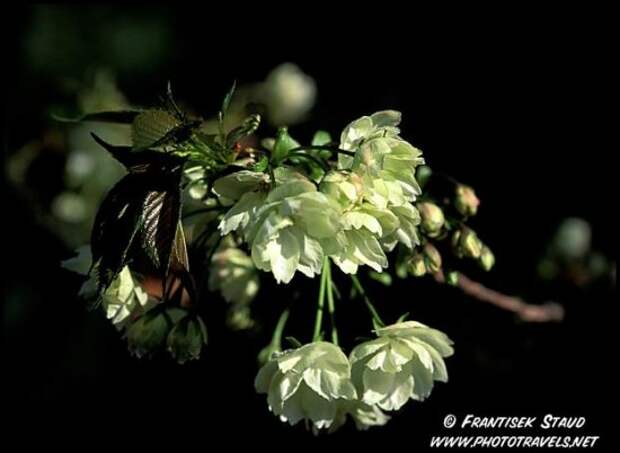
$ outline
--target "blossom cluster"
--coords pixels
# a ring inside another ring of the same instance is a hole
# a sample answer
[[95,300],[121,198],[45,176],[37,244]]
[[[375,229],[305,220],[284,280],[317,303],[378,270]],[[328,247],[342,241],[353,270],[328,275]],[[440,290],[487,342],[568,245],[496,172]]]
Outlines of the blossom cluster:
[[258,269],[272,272],[277,282],[288,283],[298,271],[310,277],[320,273],[323,259],[327,255],[344,273],[355,274],[362,264],[379,272],[388,266],[387,253],[400,243],[411,249],[420,243],[417,228],[421,217],[413,203],[421,192],[415,177],[415,168],[424,162],[420,151],[399,136],[400,112],[384,111],[358,119],[347,126],[341,134],[338,167],[328,170],[318,184],[299,170],[282,165],[275,168],[271,174],[249,170],[242,170],[220,178],[214,182],[214,191],[220,198],[234,203],[220,222],[219,229],[222,235],[239,232],[250,247],[252,260]]
[[443,358],[453,354],[452,341],[443,333],[418,322],[407,321],[380,328],[375,331],[377,338],[357,345],[351,352],[348,358],[337,345],[322,341],[313,342],[295,349],[273,354],[270,360],[260,369],[255,381],[257,393],[267,394],[267,400],[270,410],[283,421],[293,425],[303,420],[310,424],[315,432],[325,428],[332,432],[344,424],[348,415],[352,418],[357,428],[361,430],[372,426],[383,425],[391,418],[384,413],[397,410],[410,400],[422,401],[430,395],[435,381],[447,382],[448,376]]

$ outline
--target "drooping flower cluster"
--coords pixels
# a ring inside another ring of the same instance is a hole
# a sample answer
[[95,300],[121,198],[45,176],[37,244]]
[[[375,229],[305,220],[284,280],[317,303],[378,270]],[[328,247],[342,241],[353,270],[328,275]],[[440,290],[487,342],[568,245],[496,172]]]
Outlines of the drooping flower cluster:
[[265,173],[243,170],[219,179],[214,183],[214,190],[218,196],[236,202],[222,220],[219,226],[222,236],[238,229],[250,246],[252,259],[258,269],[272,272],[278,282],[288,283],[297,271],[311,277],[320,272],[323,256],[330,256],[344,273],[356,273],[359,265],[366,265],[379,272],[389,264],[384,251],[391,251],[399,242],[411,249],[419,243],[417,226],[420,222],[419,213],[412,203],[421,191],[415,179],[415,168],[423,162],[420,151],[398,136],[399,112],[385,111],[361,118],[348,125],[342,133],[340,147],[346,153],[339,156],[338,167],[327,172],[318,186],[309,178],[297,170],[282,166],[276,168],[272,177]]
[[327,429],[331,432],[343,425],[348,415],[353,419],[358,429],[366,429],[371,426],[384,425],[391,418],[382,411],[397,411],[410,399],[421,401],[430,395],[435,380],[446,383],[448,376],[443,358],[453,354],[452,341],[441,332],[414,321],[407,321],[381,328],[376,331],[378,338],[363,343],[355,347],[348,359],[337,345],[321,341],[307,344],[296,349],[274,354],[258,373],[255,382],[256,392],[266,394],[270,410],[282,420],[293,425],[302,420],[312,424],[313,430]]

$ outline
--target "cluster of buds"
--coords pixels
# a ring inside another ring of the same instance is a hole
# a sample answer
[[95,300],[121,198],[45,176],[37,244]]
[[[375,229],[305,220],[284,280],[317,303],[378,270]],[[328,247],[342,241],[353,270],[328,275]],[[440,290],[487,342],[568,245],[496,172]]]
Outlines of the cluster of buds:
[[421,251],[415,251],[409,260],[408,267],[409,272],[414,276],[419,277],[429,273],[433,274],[440,271],[442,267],[442,258],[440,253],[432,243],[428,242],[423,247]]
[[[493,253],[478,237],[475,231],[465,224],[467,219],[477,214],[480,202],[473,189],[469,186],[448,180],[442,180],[440,176],[439,183],[431,187],[438,189],[437,193],[430,188],[428,192],[433,198],[418,202],[416,206],[420,214],[420,231],[427,240],[422,240],[423,246],[413,251],[406,262],[409,274],[418,277],[428,274],[434,274],[443,270],[446,276],[446,281],[451,284],[456,284],[455,279],[450,276],[450,269],[442,269],[442,258],[441,253],[445,253],[451,249],[457,259],[470,258],[476,260],[486,272],[493,267],[495,260]],[[431,180],[432,172],[428,167],[424,167],[427,173],[423,180],[427,182]],[[440,246],[445,240],[447,247]],[[440,254],[438,247],[442,250]]]
[[455,253],[458,257],[467,257],[477,260],[480,265],[485,271],[489,271],[494,266],[495,258],[490,248],[481,241],[475,231],[468,227],[464,226],[454,232],[451,239],[453,248]]

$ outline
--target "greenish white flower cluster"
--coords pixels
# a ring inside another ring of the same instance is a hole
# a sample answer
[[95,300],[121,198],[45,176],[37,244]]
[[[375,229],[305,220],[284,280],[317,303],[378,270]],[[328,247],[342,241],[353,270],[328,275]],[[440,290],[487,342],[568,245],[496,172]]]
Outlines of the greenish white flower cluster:
[[328,255],[344,273],[355,274],[360,265],[366,265],[379,272],[389,265],[385,251],[390,251],[400,242],[412,250],[419,242],[417,227],[420,222],[419,213],[412,203],[421,192],[415,178],[415,168],[423,162],[421,152],[399,136],[400,112],[384,111],[357,120],[348,125],[342,133],[340,148],[353,155],[339,154],[338,167],[327,172],[318,185],[299,171],[283,166],[276,167],[272,174],[243,170],[218,179],[214,184],[214,190],[220,198],[234,201],[232,208],[226,213],[219,226],[222,236],[238,230],[250,246],[252,259],[258,269],[272,272],[278,282],[288,283],[297,271],[310,277],[320,273],[323,258]]
[[295,349],[273,354],[271,358],[260,370],[254,383],[258,393],[267,394],[269,409],[283,421],[293,425],[302,420],[311,425],[315,432],[322,429],[335,430],[344,424],[348,415],[353,419],[358,429],[366,429],[371,426],[384,425],[390,418],[383,412],[398,410],[410,399],[421,401],[430,395],[434,381],[447,382],[448,376],[443,358],[453,354],[452,341],[441,332],[414,321],[408,321],[376,329],[377,338],[360,344],[355,347],[348,358],[338,346],[320,340]]

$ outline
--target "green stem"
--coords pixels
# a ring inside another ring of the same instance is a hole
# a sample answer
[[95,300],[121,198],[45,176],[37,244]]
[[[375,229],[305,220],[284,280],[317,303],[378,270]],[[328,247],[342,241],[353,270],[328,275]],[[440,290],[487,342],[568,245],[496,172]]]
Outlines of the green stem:
[[292,158],[299,158],[306,159],[315,163],[322,169],[324,173],[327,173],[330,169],[329,165],[325,162],[309,154],[298,152],[294,152],[289,154],[288,154],[286,158],[281,162],[283,162]]
[[353,285],[362,297],[365,303],[373,318],[376,322],[382,326],[386,325],[381,319],[377,311],[373,305],[370,299],[367,295],[360,282],[356,275],[351,275],[351,279],[353,283]]
[[282,333],[288,319],[289,315],[289,309],[285,309],[280,316],[276,325],[272,339],[271,345],[279,351],[281,350],[281,343]]
[[219,206],[215,206],[213,207],[203,208],[195,210],[184,215],[182,219],[186,219],[199,214],[216,211],[220,211],[224,209],[223,207]]
[[302,146],[291,149],[289,153],[293,152],[309,150],[325,150],[341,154],[345,154],[349,156],[354,156],[356,152],[341,149],[334,146],[324,145],[309,145],[307,146]]
[[329,258],[325,257],[323,263],[323,269],[321,275],[319,294],[317,302],[317,307],[313,337],[312,342],[319,341],[321,333],[321,329],[326,289],[327,279],[327,274],[325,271],[326,265],[328,259]]
[[331,268],[331,264],[328,258],[323,270],[327,275],[327,295],[328,311],[330,315],[331,330],[332,342],[336,345],[338,345],[338,334],[336,325],[335,320],[335,305],[334,301],[333,288]]

